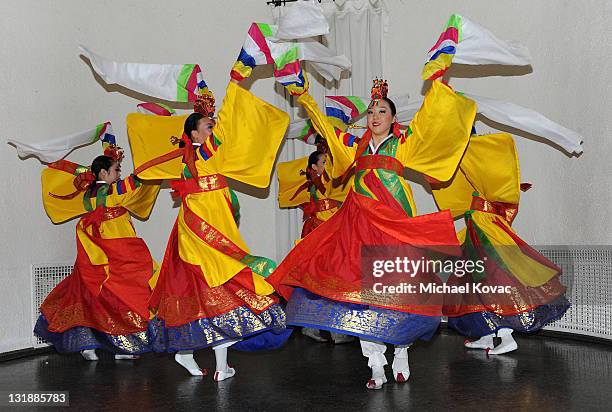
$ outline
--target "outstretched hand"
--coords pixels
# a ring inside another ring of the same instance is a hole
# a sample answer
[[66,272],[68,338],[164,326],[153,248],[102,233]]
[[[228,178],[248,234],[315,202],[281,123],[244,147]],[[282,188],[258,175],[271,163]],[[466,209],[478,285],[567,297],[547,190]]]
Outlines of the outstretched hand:
[[309,87],[309,83],[308,78],[305,71],[301,70],[300,73],[304,83],[300,83],[297,81],[286,84],[284,84],[285,88],[289,91],[291,95],[300,96],[307,92]]

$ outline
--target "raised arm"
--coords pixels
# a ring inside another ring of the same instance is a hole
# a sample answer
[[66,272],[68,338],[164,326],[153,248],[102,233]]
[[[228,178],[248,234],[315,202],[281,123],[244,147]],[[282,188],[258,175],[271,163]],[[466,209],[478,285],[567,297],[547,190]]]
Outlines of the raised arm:
[[324,114],[321,112],[313,98],[306,91],[298,97],[298,101],[306,110],[316,132],[326,139],[333,158],[332,177],[336,178],[341,176],[353,162],[359,138],[349,133],[343,132],[335,128]]
[[398,146],[396,158],[407,167],[422,173],[436,180],[444,182],[452,178],[456,170],[468,144],[476,112],[476,104],[471,100],[456,93],[449,87],[435,80],[426,95],[423,104],[412,120],[408,130]]
[[208,162],[215,171],[231,178],[256,187],[267,187],[270,181],[270,177],[277,153],[289,124],[289,116],[284,112],[254,95],[234,82],[229,82],[225,97],[218,115],[218,120],[213,132],[219,144],[218,152]]

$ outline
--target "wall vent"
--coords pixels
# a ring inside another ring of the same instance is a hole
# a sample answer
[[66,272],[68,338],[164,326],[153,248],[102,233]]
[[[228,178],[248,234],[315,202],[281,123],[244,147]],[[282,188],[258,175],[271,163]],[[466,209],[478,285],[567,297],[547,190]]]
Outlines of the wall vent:
[[[60,263],[58,264],[39,264],[31,265],[32,295],[32,330],[39,316],[39,309],[41,304],[54,287],[62,281],[66,277],[72,273],[73,265]],[[40,347],[48,346],[47,342],[33,335],[32,338],[32,343],[35,348]]]

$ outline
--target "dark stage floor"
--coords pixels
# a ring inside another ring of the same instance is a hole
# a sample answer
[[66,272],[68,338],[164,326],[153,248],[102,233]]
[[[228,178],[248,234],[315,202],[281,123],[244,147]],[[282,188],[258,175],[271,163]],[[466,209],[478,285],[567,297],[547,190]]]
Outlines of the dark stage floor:
[[[509,411],[612,410],[612,346],[548,337],[517,337],[519,350],[510,354],[487,358],[482,351],[465,351],[462,346],[464,338],[444,329],[430,342],[420,342],[408,350],[412,375],[407,383],[394,384],[389,365],[386,375],[390,381],[381,391],[368,391],[364,385],[369,376],[366,359],[362,357],[358,342],[338,346],[317,343],[295,332],[287,346],[279,351],[255,354],[230,351],[229,362],[237,371],[236,377],[216,384],[210,376],[191,377],[167,355],[149,354],[137,361],[115,361],[110,355],[101,353],[100,362],[86,362],[79,354],[61,355],[54,353],[0,363],[0,390],[66,390],[70,392],[70,407],[82,411],[112,410],[116,411],[193,410],[263,411],[324,410],[328,411],[397,410]],[[196,356],[202,366],[214,371],[214,356],[211,349],[199,351]],[[389,350],[387,355],[391,363],[393,352]]]

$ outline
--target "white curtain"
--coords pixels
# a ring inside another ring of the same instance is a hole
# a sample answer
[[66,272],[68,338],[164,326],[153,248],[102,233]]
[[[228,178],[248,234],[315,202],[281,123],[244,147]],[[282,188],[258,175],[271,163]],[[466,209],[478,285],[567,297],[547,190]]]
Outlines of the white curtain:
[[[383,72],[384,34],[388,20],[384,0],[328,0],[321,3],[330,26],[330,33],[322,38],[322,43],[339,54],[344,54],[352,63],[352,70],[344,75],[340,81],[328,82],[318,76],[314,75],[312,70],[308,71],[310,83],[310,93],[323,109],[325,95],[347,95],[368,96],[374,77],[381,77]],[[283,209],[277,208],[275,217],[276,231],[276,259],[280,262],[292,248],[295,240],[300,237],[302,225],[302,212],[298,209]],[[294,140],[286,140],[278,157],[279,162],[287,161],[306,156],[316,149],[302,142]],[[275,104],[289,113],[292,119],[304,118],[305,114],[294,100],[281,86],[277,84]],[[278,182],[275,173],[271,192],[276,198],[278,193]],[[276,17],[283,12],[283,7],[272,9]]]

